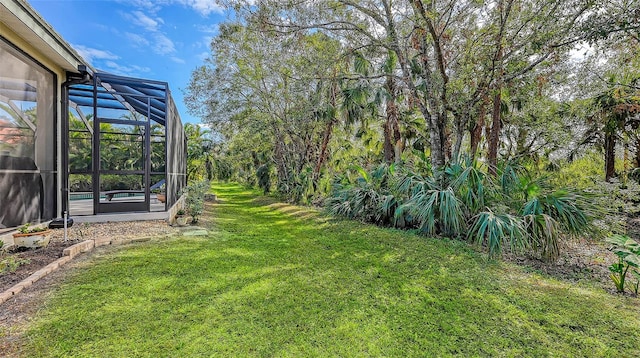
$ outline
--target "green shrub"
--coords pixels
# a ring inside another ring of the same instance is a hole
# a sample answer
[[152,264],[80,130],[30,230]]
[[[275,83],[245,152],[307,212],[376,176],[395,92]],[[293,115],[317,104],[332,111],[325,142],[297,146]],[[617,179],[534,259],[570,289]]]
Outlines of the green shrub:
[[69,185],[70,191],[75,192],[88,192],[92,191],[92,179],[91,175],[85,174],[69,174]]
[[264,164],[259,166],[256,170],[256,174],[258,185],[265,195],[269,193],[271,188],[271,182],[270,167],[266,164]]
[[515,249],[521,247],[527,247],[527,238],[526,231],[523,226],[521,218],[508,214],[496,214],[491,211],[485,211],[479,213],[472,218],[470,228],[467,235],[467,239],[479,245],[484,245],[488,247],[490,255],[495,255],[500,253],[505,244],[509,244],[509,249]]
[[600,181],[604,181],[604,158],[602,154],[595,151],[584,154],[582,157],[576,159],[571,162],[560,165],[560,170],[556,171],[553,176],[553,185],[561,187],[571,187],[584,190],[591,188]]
[[524,223],[524,228],[529,236],[530,241],[546,260],[555,260],[559,255],[559,240],[563,234],[576,236],[592,232],[590,216],[588,216],[589,206],[586,199],[583,195],[565,189],[547,193],[539,193],[524,204],[520,212]]
[[424,174],[406,167],[381,166],[369,172],[360,167],[354,167],[359,175],[352,181],[348,172],[334,184],[334,190],[325,203],[330,213],[350,218],[401,228],[416,228],[431,236],[465,237],[475,243],[487,246],[491,255],[498,254],[505,248],[512,250],[526,249],[540,254],[543,259],[554,260],[559,256],[559,242],[562,238],[593,233],[593,205],[589,202],[594,199],[586,193],[564,189],[554,191],[545,176],[534,176],[525,168],[515,163],[503,164],[495,181],[473,162],[467,160],[461,163],[452,163],[442,170]]
[[185,204],[186,210],[192,218],[192,223],[197,223],[200,215],[204,212],[204,199],[205,195],[210,188],[210,184],[208,180],[203,180],[188,185],[182,190],[181,194],[185,196]]
[[325,200],[325,206],[330,213],[348,218],[385,225],[394,225],[397,210],[401,203],[401,199],[389,188],[395,174],[395,166],[390,166],[382,165],[369,172],[357,165],[352,168],[359,174],[355,179],[353,183],[348,182],[344,184],[337,182],[333,185],[333,193]]

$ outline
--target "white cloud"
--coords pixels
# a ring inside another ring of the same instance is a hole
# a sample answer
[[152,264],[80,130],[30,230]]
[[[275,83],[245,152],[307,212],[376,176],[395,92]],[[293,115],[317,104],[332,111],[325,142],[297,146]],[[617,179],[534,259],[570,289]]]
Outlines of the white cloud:
[[154,19],[148,16],[141,11],[137,10],[130,13],[124,13],[123,16],[128,20],[137,25],[142,27],[147,30],[153,32],[158,31],[160,24],[163,24],[165,22],[160,18],[158,17]]
[[201,62],[206,61],[204,60],[208,59],[211,54],[210,52],[201,52],[197,57]]
[[119,64],[113,61],[106,61],[105,64],[108,70],[107,71],[115,74],[129,76],[137,76],[141,73],[146,73],[151,71],[151,69],[147,67],[137,66],[138,65],[124,66]]
[[[133,6],[135,10],[125,13],[121,13],[122,17],[131,23],[144,29],[139,33],[126,32],[124,35],[131,44],[137,47],[144,48],[149,48],[155,53],[162,56],[170,56],[171,60],[177,63],[186,63],[185,59],[175,56],[177,52],[175,42],[161,29],[165,24],[164,20],[156,14],[163,7],[174,4],[185,6],[194,10],[203,16],[207,16],[212,13],[222,13],[224,8],[217,4],[215,0],[116,0],[116,1]],[[198,30],[207,34],[215,35],[219,30],[217,25],[205,27],[198,27]],[[201,47],[208,48],[212,37],[208,35],[201,40],[195,43],[195,47]]]
[[218,34],[219,30],[219,24],[212,24],[214,25],[204,26],[200,25],[196,26],[196,28],[198,31],[203,33],[215,35]]
[[[163,6],[174,4],[178,4],[192,8],[203,16],[207,16],[212,13],[222,13],[224,9],[221,5],[216,4],[216,0],[115,0],[118,2],[125,4],[130,5],[156,13]],[[253,4],[253,1],[249,2]]]
[[181,64],[186,64],[186,61],[184,59],[174,56],[170,58],[172,59],[171,60],[176,63]]
[[128,5],[132,5],[139,8],[144,8],[151,11],[155,11],[158,9],[158,5],[159,5],[163,4],[159,1],[157,0],[116,0],[116,2]]
[[80,45],[72,45],[75,50],[87,61],[90,63],[96,60],[116,60],[120,58],[120,57],[108,51],[101,50]]
[[205,17],[211,13],[222,13],[223,9],[220,5],[216,4],[216,0],[178,0],[178,2],[182,4],[192,8]]
[[200,41],[195,42],[191,45],[195,48],[199,48],[197,49],[204,48],[209,49],[211,45],[213,38],[212,36],[203,36]]
[[132,33],[127,32],[125,35],[133,44],[140,47],[145,47],[150,45],[149,40],[144,37],[140,35]]
[[171,54],[176,51],[173,41],[166,36],[160,33],[156,33],[154,36],[154,43],[152,43],[153,49],[157,54],[164,55]]

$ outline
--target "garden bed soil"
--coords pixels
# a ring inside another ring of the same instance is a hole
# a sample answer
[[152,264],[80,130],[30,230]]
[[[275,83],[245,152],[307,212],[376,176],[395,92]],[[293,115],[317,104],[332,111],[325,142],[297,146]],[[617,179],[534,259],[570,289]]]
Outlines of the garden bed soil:
[[64,249],[77,243],[90,239],[113,238],[122,238],[122,239],[145,236],[159,236],[174,233],[175,229],[171,227],[163,220],[155,220],[153,221],[96,223],[91,224],[79,223],[68,229],[67,241],[64,241],[64,229],[54,229],[48,246],[34,249],[14,248],[9,250],[7,255],[12,256],[17,260],[25,260],[29,262],[19,266],[14,273],[0,273],[0,293],[5,291],[45,266],[61,257]]
[[0,274],[0,293],[19,283],[41,268],[61,257],[64,249],[79,242],[79,240],[75,239],[66,241],[52,241],[45,247],[32,249],[18,248],[7,251],[7,257],[11,256],[14,260],[23,262],[13,273],[4,273]]

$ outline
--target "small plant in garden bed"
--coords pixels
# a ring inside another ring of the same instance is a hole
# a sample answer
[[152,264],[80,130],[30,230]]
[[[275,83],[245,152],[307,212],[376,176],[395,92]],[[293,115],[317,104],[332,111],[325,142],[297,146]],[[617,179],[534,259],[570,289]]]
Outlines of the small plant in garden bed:
[[26,224],[17,230],[19,231],[13,234],[14,244],[18,247],[25,247],[30,248],[43,247],[48,245],[50,238],[51,230],[45,227],[37,227],[31,228],[30,224]]
[[176,224],[179,226],[186,226],[187,224],[187,219],[188,219],[186,215],[187,215],[186,211],[183,209],[179,209],[176,213],[176,218],[175,216]]
[[11,273],[15,272],[19,266],[30,263],[31,260],[18,258],[14,256],[7,255],[3,248],[4,242],[0,240],[0,274]]
[[18,229],[18,232],[22,234],[34,233],[43,232],[48,230],[48,228],[44,227],[30,227],[30,224],[26,224],[24,225]]
[[15,272],[21,265],[25,265],[30,263],[31,261],[27,259],[18,258],[14,256],[7,256],[3,253],[0,253],[0,274],[11,273]]

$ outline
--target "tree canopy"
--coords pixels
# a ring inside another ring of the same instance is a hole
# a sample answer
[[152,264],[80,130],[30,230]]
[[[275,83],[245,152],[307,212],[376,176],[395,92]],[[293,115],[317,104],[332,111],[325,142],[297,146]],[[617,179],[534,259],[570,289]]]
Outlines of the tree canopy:
[[600,150],[606,158],[606,179],[616,176],[614,165],[617,145],[635,153],[636,166],[640,165],[640,144],[635,133],[637,127],[640,68],[640,12],[631,0],[594,1],[590,0],[507,0],[475,1],[375,0],[262,1],[226,0],[221,2],[235,15],[221,25],[211,44],[211,54],[202,66],[195,70],[186,93],[189,109],[214,130],[226,158],[234,158],[228,169],[231,175],[257,184],[256,170],[273,174],[277,191],[294,200],[309,200],[314,194],[326,192],[334,178],[354,165],[369,167],[382,163],[422,163],[430,168],[441,168],[467,157],[476,159],[494,175],[501,162],[518,158],[541,164],[569,160],[592,150]]

